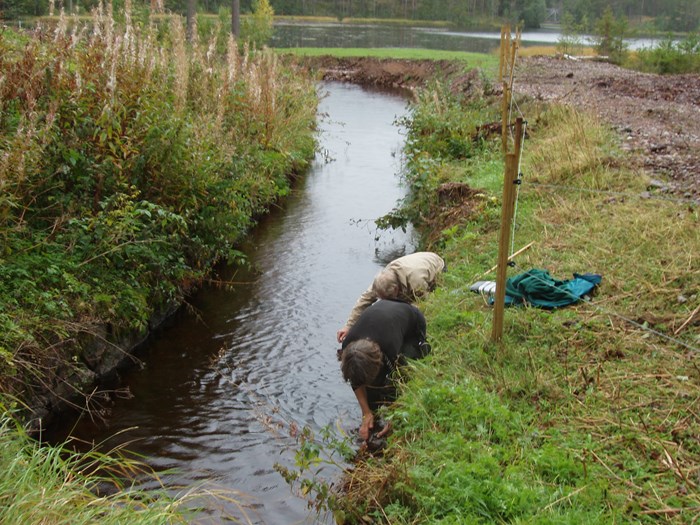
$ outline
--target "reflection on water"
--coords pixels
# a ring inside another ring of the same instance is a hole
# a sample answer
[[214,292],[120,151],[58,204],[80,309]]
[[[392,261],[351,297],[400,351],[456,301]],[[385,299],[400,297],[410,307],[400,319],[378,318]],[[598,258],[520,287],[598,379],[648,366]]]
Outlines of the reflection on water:
[[[279,48],[302,47],[326,47],[330,48],[343,47],[368,48],[415,48],[483,53],[493,52],[498,49],[501,37],[500,32],[461,32],[438,28],[386,26],[378,25],[354,25],[326,23],[322,24],[276,23],[270,46]],[[520,37],[522,47],[542,45],[555,46],[561,37],[561,33],[557,29],[525,30]],[[633,50],[656,45],[660,40],[649,38],[626,39],[627,46]],[[580,38],[583,45],[590,46],[595,45],[595,37],[583,34]]]
[[359,409],[350,388],[343,383],[335,356],[335,332],[343,325],[353,303],[381,267],[394,257],[415,251],[408,234],[382,234],[377,242],[371,220],[391,210],[403,193],[397,175],[403,138],[394,120],[407,112],[406,102],[398,96],[366,91],[356,86],[329,84],[319,110],[329,116],[321,121],[323,154],[280,209],[263,220],[243,250],[250,255],[252,269],[226,272],[221,278],[237,282],[231,289],[209,288],[192,299],[191,313],[183,312],[146,348],[144,370],[133,370],[125,379],[133,398],[116,400],[104,428],[82,421],[73,434],[109,447],[124,443],[158,469],[177,469],[162,478],[171,487],[203,483],[238,492],[233,497],[244,504],[243,511],[233,503],[209,501],[200,522],[221,523],[226,513],[240,517],[244,511],[255,524],[330,523],[329,518],[318,519],[306,507],[306,502],[291,495],[290,488],[274,469],[275,462],[291,467],[295,443],[288,430],[291,423],[316,430],[338,423],[350,433],[358,425]]
[[270,45],[276,48],[303,47],[323,47],[334,48],[338,47],[361,48],[417,48],[488,53],[499,47],[498,43],[490,39],[464,38],[457,38],[443,30],[411,27],[371,25],[317,24],[288,24],[280,23],[275,25],[274,32]]

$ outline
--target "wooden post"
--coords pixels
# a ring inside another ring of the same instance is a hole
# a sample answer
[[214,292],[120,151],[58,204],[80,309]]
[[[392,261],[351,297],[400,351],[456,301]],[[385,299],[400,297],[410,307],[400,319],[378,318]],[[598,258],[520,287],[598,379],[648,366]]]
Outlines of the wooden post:
[[504,77],[505,65],[505,30],[506,32],[505,26],[502,26],[501,31],[500,48],[499,61],[499,65],[498,82],[502,82]]
[[[524,121],[522,117],[517,117],[515,125],[514,146],[514,150],[513,152],[516,156],[516,162],[520,161],[521,150],[523,138],[524,127]],[[516,176],[518,176],[518,168],[517,164],[515,168],[516,172]]]
[[510,96],[510,89],[508,83],[504,81],[503,84],[503,95],[501,108],[502,116],[501,132],[502,144],[502,148],[504,155],[508,152],[508,142],[509,120]]
[[231,32],[235,38],[239,38],[240,34],[240,0],[232,0],[231,26]]
[[519,178],[518,169],[523,132],[523,120],[520,116],[516,121],[515,128],[515,151],[506,155],[502,204],[502,209],[499,242],[499,249],[497,265],[496,288],[494,300],[494,317],[492,329],[492,341],[498,342],[502,339],[505,304],[505,292],[509,254],[509,248],[511,229],[515,204],[516,186]]
[[499,242],[499,249],[497,266],[496,287],[494,301],[494,316],[492,330],[492,341],[499,342],[502,336],[505,305],[505,286],[507,275],[507,269],[512,213],[512,206],[514,190],[514,171],[517,178],[517,159],[514,153],[507,153],[506,158],[502,203],[502,209]]
[[516,38],[510,42],[510,66],[509,75],[510,73],[509,84],[512,88],[514,75],[515,61],[517,55],[517,51],[519,47],[520,37],[520,33],[518,29],[516,33]]
[[509,153],[510,111],[515,60],[519,46],[520,32],[516,32],[515,40],[511,40],[510,26],[502,26],[499,68],[499,81],[503,84],[502,115],[502,147],[505,160],[504,180],[498,257],[496,267],[497,271],[494,310],[494,317],[492,329],[492,339],[495,343],[502,339],[505,304],[505,289],[509,256],[509,244],[513,219],[516,191],[515,185],[520,181],[518,172],[523,134],[523,118],[517,118],[515,126],[515,133],[513,139],[514,151]]

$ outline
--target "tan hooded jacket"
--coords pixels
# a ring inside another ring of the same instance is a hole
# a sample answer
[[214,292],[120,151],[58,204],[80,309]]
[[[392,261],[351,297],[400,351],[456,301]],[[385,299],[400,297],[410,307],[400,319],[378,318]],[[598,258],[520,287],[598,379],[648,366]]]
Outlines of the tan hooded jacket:
[[[412,303],[417,298],[432,290],[435,285],[437,276],[445,267],[444,259],[432,252],[417,252],[396,259],[383,268],[394,272],[399,282],[401,290],[400,299]],[[347,328],[353,325],[364,310],[379,299],[371,286],[359,297],[354,306],[346,323]]]

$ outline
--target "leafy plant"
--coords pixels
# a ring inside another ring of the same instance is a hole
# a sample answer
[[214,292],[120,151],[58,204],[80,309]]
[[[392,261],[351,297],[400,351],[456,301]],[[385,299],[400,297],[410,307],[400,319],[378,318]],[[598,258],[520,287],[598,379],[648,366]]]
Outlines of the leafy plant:
[[268,0],[254,0],[252,4],[252,15],[243,19],[241,30],[241,37],[249,42],[254,46],[259,48],[268,42],[272,35],[273,31],[273,27],[274,11]]
[[627,45],[625,41],[627,30],[627,19],[620,17],[616,18],[610,6],[607,6],[600,19],[598,19],[595,25],[595,30],[597,41],[597,50],[600,55],[608,56],[610,60],[616,63],[622,63],[626,57],[627,49]]
[[312,81],[294,73],[269,52],[256,52],[230,38],[222,39],[217,27],[209,28],[209,40],[187,45],[181,19],[163,14],[153,25],[134,24],[129,12],[123,16],[125,26],[118,25],[108,12],[97,10],[88,26],[69,29],[66,19],[59,17],[51,31],[19,35],[9,30],[0,34],[0,179],[4,190],[0,200],[0,256],[3,260],[0,305],[2,367],[13,379],[0,382],[2,389],[20,394],[24,382],[51,388],[56,360],[75,368],[86,365],[71,358],[80,354],[79,339],[105,325],[111,337],[147,330],[153,313],[177,303],[201,281],[219,260],[241,260],[237,245],[259,215],[289,191],[292,179],[306,167],[315,150],[316,93]]
[[643,71],[661,74],[672,74],[695,73],[700,72],[700,35],[692,33],[679,41],[675,39],[673,35],[667,35],[666,38],[653,47],[640,49],[629,61],[630,66]]

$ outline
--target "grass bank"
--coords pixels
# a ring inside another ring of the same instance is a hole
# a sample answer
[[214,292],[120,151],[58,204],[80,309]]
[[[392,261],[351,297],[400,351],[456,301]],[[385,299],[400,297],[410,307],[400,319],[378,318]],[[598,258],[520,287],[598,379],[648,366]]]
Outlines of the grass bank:
[[443,254],[450,268],[438,289],[419,305],[426,314],[433,353],[411,369],[401,396],[388,415],[395,429],[383,457],[366,457],[346,473],[343,493],[339,496],[312,475],[300,484],[315,493],[317,506],[333,510],[340,523],[518,523],[522,524],[655,523],[694,523],[700,513],[700,367],[700,336],[696,311],[700,295],[700,210],[689,201],[670,200],[647,192],[645,173],[634,171],[611,131],[592,117],[569,108],[519,100],[519,106],[528,123],[514,233],[513,250],[534,243],[516,260],[509,277],[533,268],[548,269],[555,278],[572,279],[573,273],[596,272],[603,278],[594,300],[552,311],[529,307],[507,308],[502,344],[491,343],[492,309],[485,298],[468,289],[475,281],[496,278],[488,271],[496,262],[503,168],[500,137],[480,125],[500,120],[499,104],[456,99],[448,90],[436,85],[422,92],[408,125],[405,178],[412,190],[406,201],[383,221],[396,227],[410,220],[425,232],[424,247]]
[[[0,522],[6,523],[166,523],[179,521],[180,506],[161,494],[145,495],[115,481],[149,474],[127,460],[93,456],[66,456],[60,448],[40,447],[25,435],[23,424],[92,392],[101,374],[109,373],[131,348],[120,346],[125,337],[141,338],[154,326],[160,313],[177,304],[206,278],[217,261],[241,262],[246,256],[236,248],[260,214],[289,192],[293,179],[305,169],[314,154],[317,98],[314,82],[282,64],[272,51],[256,51],[227,37],[226,30],[212,32],[208,39],[187,43],[183,20],[175,16],[158,26],[136,21],[127,12],[121,25],[108,13],[98,11],[85,27],[61,17],[51,27],[29,33],[5,30],[0,33],[0,344],[0,399],[19,399],[10,410],[0,405]],[[116,493],[113,497],[98,495],[105,470]],[[89,396],[77,406],[91,403]]]
[[9,417],[9,412],[3,410],[0,420],[0,521],[8,525],[42,523],[77,525],[100,523],[140,525],[170,523],[189,523],[184,506],[193,499],[194,493],[176,500],[164,491],[148,491],[130,490],[124,479],[150,475],[146,466],[116,455],[88,454],[79,455],[65,451],[58,447],[42,447],[25,433],[20,425]]
[[306,47],[302,48],[287,48],[276,50],[280,53],[311,57],[330,56],[341,58],[353,58],[358,57],[406,60],[454,60],[463,62],[472,67],[497,67],[499,57],[478,53],[455,51],[422,49],[416,48],[321,48]]
[[306,16],[278,15],[274,18],[274,22],[322,24],[369,25],[380,25],[406,27],[427,27],[450,28],[455,25],[447,21],[425,20],[370,18],[359,18],[347,17],[340,19],[336,17],[324,16]]

